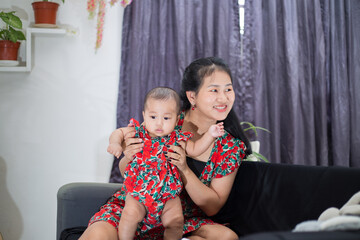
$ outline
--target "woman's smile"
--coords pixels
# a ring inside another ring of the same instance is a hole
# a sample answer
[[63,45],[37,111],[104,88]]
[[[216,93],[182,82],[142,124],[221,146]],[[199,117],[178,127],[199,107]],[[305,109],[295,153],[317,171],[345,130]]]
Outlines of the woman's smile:
[[227,105],[218,105],[214,106],[214,108],[215,109],[219,112],[226,112],[227,108]]

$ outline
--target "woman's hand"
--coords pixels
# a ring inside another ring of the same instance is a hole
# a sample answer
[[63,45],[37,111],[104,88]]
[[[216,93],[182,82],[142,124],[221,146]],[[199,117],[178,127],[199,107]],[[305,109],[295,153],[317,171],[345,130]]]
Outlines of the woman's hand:
[[126,167],[129,162],[133,159],[134,155],[141,151],[143,148],[143,140],[140,138],[133,137],[135,136],[135,129],[126,133],[124,136],[123,152],[124,156],[120,161],[119,164],[119,168],[122,175],[123,176],[124,176],[124,172]]
[[140,138],[135,137],[135,129],[131,131],[130,131],[125,134],[124,139],[125,144],[123,152],[125,157],[129,159],[132,159],[136,153],[140,152],[142,150],[143,146],[143,140]]
[[168,160],[171,164],[176,165],[180,172],[184,173],[189,170],[189,168],[186,161],[186,155],[185,151],[181,146],[177,146],[171,145],[168,149],[172,150],[173,152],[168,151],[166,154],[166,156]]

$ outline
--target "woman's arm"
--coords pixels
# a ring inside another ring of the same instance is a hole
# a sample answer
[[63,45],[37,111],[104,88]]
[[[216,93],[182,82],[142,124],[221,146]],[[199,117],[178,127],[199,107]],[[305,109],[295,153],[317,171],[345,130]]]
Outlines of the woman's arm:
[[182,174],[184,185],[186,190],[191,198],[208,216],[212,216],[218,213],[218,212],[224,205],[230,193],[236,174],[237,170],[230,174],[221,178],[216,178],[212,180],[209,187],[208,187],[202,183],[190,169]]
[[230,174],[221,178],[216,178],[212,180],[209,187],[203,184],[192,171],[187,165],[186,160],[185,151],[181,147],[175,146],[169,147],[175,152],[168,152],[168,156],[171,163],[177,166],[180,172],[184,186],[187,192],[195,204],[199,206],[208,216],[212,216],[216,214],[222,208],[226,201],[230,193],[237,171],[237,170]]

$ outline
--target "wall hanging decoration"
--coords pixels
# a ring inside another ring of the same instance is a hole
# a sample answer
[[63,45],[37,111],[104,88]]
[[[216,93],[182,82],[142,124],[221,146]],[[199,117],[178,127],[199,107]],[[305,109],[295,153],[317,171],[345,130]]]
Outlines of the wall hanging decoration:
[[[89,13],[89,19],[94,19],[96,15],[97,17],[97,34],[95,48],[96,50],[100,48],[101,46],[103,35],[104,26],[105,18],[106,4],[107,4],[105,0],[88,0],[87,5],[87,10]],[[128,5],[133,1],[131,0],[121,0],[120,3],[122,7],[126,7]],[[112,6],[118,2],[120,1],[118,0],[110,0],[110,5]]]

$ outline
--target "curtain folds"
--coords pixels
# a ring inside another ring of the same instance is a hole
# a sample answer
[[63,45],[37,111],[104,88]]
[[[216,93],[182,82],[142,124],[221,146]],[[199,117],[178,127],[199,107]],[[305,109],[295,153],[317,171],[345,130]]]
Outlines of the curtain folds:
[[[156,86],[167,86],[179,91],[183,72],[186,66],[194,60],[201,57],[216,56],[223,58],[233,71],[235,88],[240,88],[240,47],[239,10],[237,1],[229,0],[210,0],[204,1],[200,0],[184,1],[168,0],[146,1],[134,1],[125,8],[123,23],[121,60],[117,115],[117,127],[126,126],[130,118],[135,118],[141,121],[143,102],[146,92]],[[114,160],[110,182],[122,182],[118,168],[118,160]]]
[[[262,0],[245,0],[245,34],[242,39],[243,47],[240,40],[238,4],[236,0],[219,1],[215,0],[195,0],[189,1],[159,0],[157,1],[134,1],[125,10],[123,23],[121,64],[117,116],[117,127],[126,126],[131,117],[142,120],[141,114],[145,92],[156,86],[169,86],[179,91],[183,71],[190,62],[197,58],[209,56],[219,56],[227,61],[232,71],[236,96],[235,109],[242,121],[249,121],[270,130],[271,134],[260,131],[261,151],[271,162],[312,165],[335,165],[360,167],[360,1],[314,0],[293,1],[281,0],[268,1]],[[109,182],[121,182],[117,159],[115,160]]]
[[328,0],[323,3],[327,20],[325,28],[327,35],[326,48],[328,80],[329,102],[331,105],[329,116],[331,120],[331,126],[330,133],[333,147],[332,156],[333,162],[336,163],[344,161],[351,166],[355,166],[360,167],[360,103],[360,1],[333,1]]
[[360,129],[359,125],[360,119],[359,109],[360,99],[359,95],[360,57],[359,53],[360,27],[360,1],[313,0],[295,1],[278,0],[274,1],[246,0],[245,7],[245,23],[244,56],[247,65],[244,70],[244,81],[252,82],[253,108],[253,122],[270,130],[271,134],[261,133],[260,137],[262,152],[272,162],[314,165],[323,165],[360,166]]

